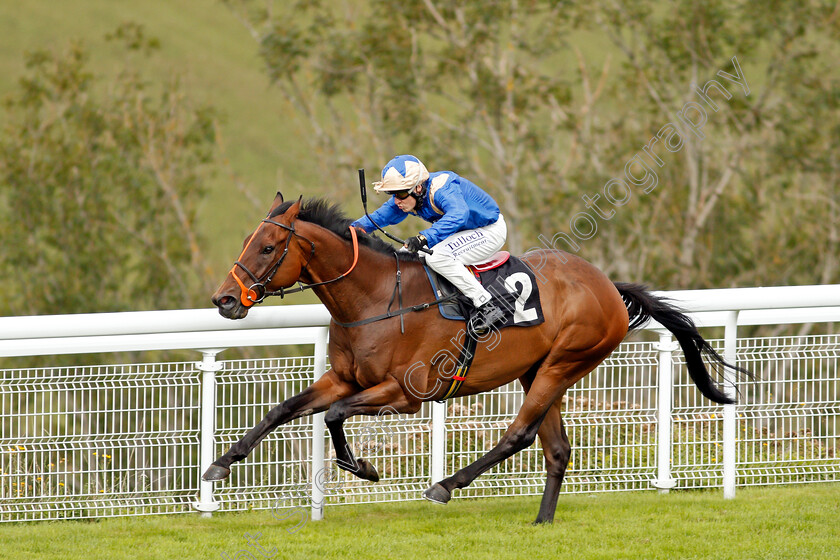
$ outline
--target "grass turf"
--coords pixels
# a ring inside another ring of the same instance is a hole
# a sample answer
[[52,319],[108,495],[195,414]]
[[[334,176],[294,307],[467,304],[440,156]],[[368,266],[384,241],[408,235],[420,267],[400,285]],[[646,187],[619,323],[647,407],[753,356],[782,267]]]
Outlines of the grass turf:
[[[0,526],[0,557],[7,559],[116,559],[281,558],[285,559],[346,558],[386,559],[395,558],[515,558],[542,559],[566,557],[581,559],[765,559],[837,559],[840,555],[840,484],[740,489],[735,500],[723,500],[721,491],[679,491],[665,496],[650,492],[561,496],[554,525],[532,526],[540,497],[456,500],[444,507],[425,502],[411,502],[327,507],[325,521],[309,522],[293,530],[300,517],[280,522],[268,511],[215,515],[210,519],[187,515],[110,519],[88,522],[20,523]],[[248,544],[256,539],[262,550]]]

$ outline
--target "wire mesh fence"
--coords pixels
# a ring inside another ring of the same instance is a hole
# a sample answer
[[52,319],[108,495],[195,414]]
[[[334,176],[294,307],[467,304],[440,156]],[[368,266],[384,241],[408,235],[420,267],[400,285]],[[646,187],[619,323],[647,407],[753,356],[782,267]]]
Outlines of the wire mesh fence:
[[0,370],[0,520],[49,520],[130,515],[142,507],[142,513],[167,513],[187,510],[197,487],[195,473],[198,468],[198,378],[191,363],[163,363],[79,367]]
[[[201,375],[194,362],[0,370],[0,521],[67,519],[190,512],[199,494]],[[756,382],[740,382],[737,416],[737,481],[740,486],[839,480],[840,378],[840,335],[749,338],[738,341],[738,362],[757,374]],[[427,403],[416,416],[355,417],[344,423],[349,442],[357,456],[371,460],[381,475],[378,484],[359,480],[336,468],[333,450],[325,433],[313,438],[310,416],[279,427],[244,461],[234,466],[231,477],[214,488],[222,511],[309,507],[311,482],[319,476],[328,505],[418,499],[431,482],[433,422],[432,405]],[[601,492],[651,489],[659,461],[657,420],[659,350],[653,342],[625,342],[605,363],[567,392],[561,407],[573,451],[563,492]],[[314,356],[225,361],[216,376],[215,455],[221,454],[276,405],[310,385],[315,371]],[[679,353],[674,353],[671,471],[678,488],[720,487],[722,480],[722,407],[704,399],[688,378]],[[497,443],[523,402],[524,392],[516,382],[487,393],[446,402],[444,471],[447,476],[477,459]],[[456,498],[542,493],[545,471],[539,441],[481,476],[470,487],[454,493]],[[326,449],[327,471],[312,473],[313,440]]]
[[837,455],[840,450],[840,379],[838,346],[840,335],[766,338],[741,340],[741,359],[762,379],[760,383],[743,387],[745,405],[739,407],[739,484],[754,485],[840,480]]

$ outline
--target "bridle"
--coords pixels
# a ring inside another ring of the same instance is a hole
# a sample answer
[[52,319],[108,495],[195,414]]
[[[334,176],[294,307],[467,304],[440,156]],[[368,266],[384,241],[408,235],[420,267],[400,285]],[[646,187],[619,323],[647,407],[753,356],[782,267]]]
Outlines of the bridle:
[[[278,295],[282,298],[285,294],[294,293],[340,280],[352,272],[358,261],[358,241],[355,228],[349,227],[353,241],[354,257],[351,267],[344,273],[333,279],[312,284],[304,284],[298,281],[299,287],[289,290],[281,287],[278,291],[268,291],[266,287],[272,280],[288,254],[291,240],[293,236],[297,236],[310,244],[310,254],[301,270],[306,270],[315,252],[315,243],[296,232],[294,220],[289,226],[266,217],[251,236],[239,257],[229,272],[240,288],[241,292],[240,302],[245,307],[250,307],[263,301],[266,297]],[[282,253],[274,264],[259,278],[241,262],[242,259],[259,230],[265,224],[271,224],[287,230],[289,233]],[[253,283],[248,289],[236,273],[237,266],[246,273]]]
[[[353,244],[354,257],[352,265],[347,271],[333,279],[311,284],[304,284],[298,280],[299,287],[289,290],[281,287],[278,291],[267,291],[266,287],[271,281],[288,254],[291,238],[297,236],[310,244],[310,254],[302,270],[307,268],[315,252],[315,243],[296,232],[294,220],[288,226],[266,217],[249,239],[238,259],[229,272],[241,289],[240,301],[243,306],[250,307],[263,301],[268,296],[280,295],[281,299],[286,294],[294,293],[338,281],[350,274],[358,263],[359,249],[356,227],[349,227]],[[284,249],[277,261],[271,265],[265,274],[260,279],[241,262],[243,257],[257,233],[264,224],[270,224],[283,228],[289,232]],[[355,327],[395,317],[400,317],[401,331],[404,334],[403,314],[422,311],[432,306],[457,299],[457,294],[452,294],[425,303],[404,308],[402,306],[402,289],[399,252],[393,251],[396,262],[396,280],[393,294],[386,313],[357,321],[345,323],[332,319],[342,327]],[[236,267],[241,268],[253,282],[250,288],[246,288],[244,283],[236,274]],[[399,310],[390,311],[396,299],[398,303]]]

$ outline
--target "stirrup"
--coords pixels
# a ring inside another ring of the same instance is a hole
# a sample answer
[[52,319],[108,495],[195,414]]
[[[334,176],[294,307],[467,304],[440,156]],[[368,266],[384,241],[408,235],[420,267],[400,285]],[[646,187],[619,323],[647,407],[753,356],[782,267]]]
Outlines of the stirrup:
[[491,326],[504,320],[505,316],[502,310],[492,303],[487,303],[477,309],[477,313],[470,319],[470,325],[475,331],[479,332],[488,330]]

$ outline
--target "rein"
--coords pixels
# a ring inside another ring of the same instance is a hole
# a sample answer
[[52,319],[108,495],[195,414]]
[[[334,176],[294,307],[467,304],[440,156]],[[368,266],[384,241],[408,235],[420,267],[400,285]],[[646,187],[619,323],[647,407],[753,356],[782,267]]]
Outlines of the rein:
[[[355,268],[358,261],[359,252],[357,235],[355,227],[349,227],[353,243],[354,255],[353,262],[349,269],[337,277],[329,280],[311,284],[304,284],[299,281],[299,286],[295,288],[287,290],[284,288],[274,292],[268,292],[267,296],[279,295],[282,299],[285,294],[297,293],[309,289],[335,282],[342,279],[351,273]],[[306,264],[302,269],[306,269],[314,253],[315,249],[314,243],[298,234],[297,235],[311,244],[311,252]]]
[[[338,321],[333,318],[333,322],[342,327],[355,327],[403,315],[407,313],[422,311],[432,306],[454,300],[458,296],[455,294],[421,304],[388,312],[377,316],[353,322],[345,323]],[[405,331],[401,329],[403,333]]]
[[[400,322],[401,334],[404,334],[404,324],[403,315],[412,312],[417,312],[425,310],[432,306],[447,302],[457,298],[457,294],[454,294],[428,302],[405,308],[402,307],[402,296],[401,273],[399,265],[399,257],[397,251],[393,251],[396,261],[396,280],[393,293],[387,309],[386,313],[357,321],[345,323],[332,319],[337,325],[347,328],[360,326],[399,316]],[[391,306],[398,297],[399,309],[391,311]]]

